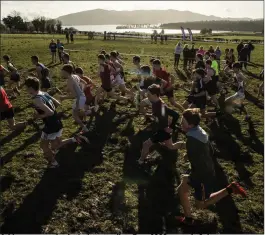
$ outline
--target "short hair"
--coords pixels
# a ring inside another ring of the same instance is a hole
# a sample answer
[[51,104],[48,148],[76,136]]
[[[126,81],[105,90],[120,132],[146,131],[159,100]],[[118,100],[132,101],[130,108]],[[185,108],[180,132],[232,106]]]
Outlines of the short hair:
[[106,55],[106,51],[104,50],[103,50],[99,53]]
[[98,57],[98,59],[104,60],[105,62],[105,58],[104,54],[99,54]]
[[224,50],[229,52],[229,48],[227,48]]
[[110,55],[109,54],[105,54],[105,59],[110,60]]
[[111,58],[112,57],[117,58],[117,52],[113,51],[111,52],[110,53]]
[[134,56],[133,58],[133,62],[134,61],[140,62],[141,58],[140,60],[140,56]]
[[206,51],[204,55],[209,55],[210,57],[210,52],[207,51],[207,53]]
[[64,50],[64,46],[60,46],[59,49]]
[[152,63],[153,63],[153,62],[155,59],[156,58],[151,58],[149,62]]
[[67,53],[66,53],[62,56],[65,58],[69,60],[70,59],[70,55]]
[[161,63],[159,59],[155,59],[153,62],[154,65],[161,65]]
[[204,77],[206,74],[205,70],[201,68],[197,68],[194,72],[198,74],[202,77]]
[[63,66],[62,71],[64,71],[68,73],[68,74],[72,74],[74,71],[73,66],[71,64],[67,64]]
[[236,68],[240,69],[241,67],[240,63],[238,62],[234,63],[232,66],[232,68]]
[[31,56],[31,59],[38,62],[39,60],[38,56],[34,55],[36,56]]
[[6,55],[4,55],[3,58],[4,60],[9,61],[10,60],[10,56]]
[[185,119],[189,125],[191,125],[198,126],[200,123],[201,118],[200,109],[196,108],[192,108],[194,109],[187,109],[182,113],[184,114],[182,114]]
[[212,61],[208,59],[207,61],[206,59],[206,64],[211,66],[212,65]]
[[231,47],[230,52],[232,52],[233,54],[234,50],[233,47],[232,49]]
[[213,53],[209,55],[214,58],[215,59],[216,59],[216,55],[217,54]]
[[156,84],[153,84],[148,87],[148,91],[153,95],[161,96],[160,95],[160,86]]
[[82,68],[81,67],[77,67],[75,70],[75,73],[78,74],[83,74],[84,73]]
[[140,67],[140,70],[143,72],[141,73],[148,74],[150,75],[151,73],[151,69],[148,65],[144,65]]
[[38,91],[40,88],[40,82],[38,78],[34,77],[28,77],[25,81],[25,83],[26,87],[34,89],[36,91]]

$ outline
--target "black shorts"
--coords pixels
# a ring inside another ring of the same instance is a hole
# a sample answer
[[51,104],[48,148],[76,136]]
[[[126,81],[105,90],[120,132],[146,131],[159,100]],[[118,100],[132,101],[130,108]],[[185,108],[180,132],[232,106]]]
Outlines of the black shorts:
[[0,112],[0,121],[4,120],[13,119],[14,117],[14,112],[13,108],[10,108],[5,111],[3,112]]
[[203,183],[193,179],[193,178],[189,176],[189,178],[188,185],[194,189],[194,196],[196,200],[200,201],[204,201],[208,199],[213,192],[213,184],[211,183]]
[[207,100],[205,96],[201,97],[199,97],[189,96],[187,100],[189,104],[193,104],[198,108],[202,109],[202,110],[206,108]]
[[209,81],[206,85],[205,83],[206,90],[210,97],[211,96],[216,95],[218,92],[217,83],[212,80],[213,81]]
[[95,100],[95,96],[93,96],[93,97],[89,99],[87,97],[85,104],[88,105],[94,105]]
[[11,73],[10,78],[11,81],[18,82],[20,81],[20,74],[18,73]]
[[5,84],[4,76],[0,75],[0,86],[4,86]]
[[111,92],[112,90],[111,86],[110,88],[107,88],[102,85],[101,86],[105,92]]
[[174,93],[173,88],[172,90],[166,91],[163,95],[167,96],[168,99],[172,98],[173,96],[174,98]]
[[171,134],[163,130],[158,130],[158,131],[154,133],[152,137],[149,139],[154,143],[156,143],[163,142],[170,139],[171,138]]
[[51,83],[49,79],[43,79],[41,82],[41,89],[47,89],[51,88]]

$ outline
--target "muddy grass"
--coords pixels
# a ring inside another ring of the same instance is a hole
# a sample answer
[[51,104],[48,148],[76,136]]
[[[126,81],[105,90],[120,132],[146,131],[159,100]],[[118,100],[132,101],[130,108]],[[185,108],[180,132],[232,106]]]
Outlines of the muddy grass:
[[[182,213],[175,190],[179,183],[180,175],[189,171],[189,166],[183,159],[184,151],[172,152],[158,146],[154,147],[155,152],[152,160],[145,167],[139,167],[135,162],[139,158],[142,142],[150,137],[150,133],[139,116],[134,115],[136,110],[126,105],[117,105],[116,110],[109,109],[110,103],[105,103],[100,112],[88,121],[90,145],[80,146],[70,145],[60,151],[57,157],[61,167],[54,170],[47,170],[45,161],[39,148],[40,134],[31,126],[27,127],[24,132],[10,133],[5,122],[1,122],[1,161],[2,165],[1,178],[1,232],[6,233],[171,233],[263,233],[263,187],[263,158],[264,152],[263,125],[263,103],[256,101],[256,89],[260,81],[255,77],[262,69],[259,65],[263,66],[263,46],[257,44],[252,56],[253,64],[246,75],[249,79],[247,99],[247,107],[252,117],[252,122],[246,123],[240,114],[227,115],[219,127],[214,124],[207,127],[216,150],[214,158],[217,175],[216,191],[222,188],[235,179],[248,189],[248,199],[227,197],[208,210],[202,211],[194,211],[194,215],[202,220],[203,224],[192,229],[178,226],[173,218]],[[65,45],[67,49],[84,51],[70,52],[71,60],[83,68],[86,74],[92,77],[98,85],[99,81],[97,75],[97,55],[102,48],[108,52],[115,49],[121,53],[142,55],[143,63],[148,64],[150,57],[144,55],[160,56],[164,66],[179,78],[178,82],[183,83],[187,78],[187,74],[181,70],[177,75],[173,68],[173,55],[175,43],[171,42],[167,45],[151,45],[148,40],[121,40],[104,42],[100,40],[89,41],[84,39],[78,39],[75,44]],[[14,35],[2,35],[1,40],[1,55],[9,54],[18,68],[31,68],[30,56],[37,54],[43,64],[50,64],[50,56],[48,50],[49,36]],[[16,120],[21,121],[30,117],[34,112],[30,105],[30,99],[23,90],[22,95],[12,102],[16,112]],[[58,111],[63,113],[64,137],[69,137],[78,131],[71,117],[71,101],[65,101]],[[61,65],[50,65],[53,81],[60,89],[66,84],[59,76]],[[132,55],[123,56],[126,66],[127,80],[133,77],[128,74],[132,67]],[[186,93],[179,90],[174,93],[178,101],[184,101]],[[235,48],[236,44],[220,44],[222,51],[227,47]],[[34,152],[36,156],[29,158],[24,157],[27,152]],[[179,134],[178,139],[184,139],[183,135]],[[203,46],[208,47],[208,43],[201,43]],[[229,88],[230,93],[235,92]]]

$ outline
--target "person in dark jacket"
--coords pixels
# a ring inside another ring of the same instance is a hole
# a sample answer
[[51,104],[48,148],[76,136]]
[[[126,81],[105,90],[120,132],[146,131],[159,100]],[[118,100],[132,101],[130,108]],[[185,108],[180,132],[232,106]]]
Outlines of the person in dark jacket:
[[248,44],[245,44],[243,49],[240,51],[239,55],[239,59],[241,66],[242,70],[243,69],[243,65],[246,70],[247,68],[247,64],[249,53],[249,48]]
[[192,67],[194,62],[195,62],[196,58],[196,52],[197,50],[193,47],[196,45],[192,44],[192,46],[190,50],[190,53],[189,66]]
[[238,59],[239,57],[240,52],[244,47],[244,45],[242,41],[238,44],[237,49],[238,55]]
[[254,49],[254,47],[252,43],[250,42],[248,42],[248,50],[249,48],[248,57],[248,62],[250,62],[250,57],[251,53]]
[[182,115],[181,126],[182,130],[186,133],[187,139],[186,143],[187,157],[191,165],[191,173],[188,175],[182,175],[181,183],[177,189],[180,198],[180,202],[183,208],[184,216],[177,217],[178,222],[190,225],[194,224],[194,219],[192,218],[191,207],[189,199],[189,195],[192,187],[194,190],[195,204],[197,209],[204,209],[216,203],[229,195],[234,194],[241,195],[242,197],[246,197],[246,192],[237,182],[233,182],[226,187],[217,192],[214,192],[215,184],[215,169],[213,159],[212,160],[213,150],[208,135],[200,126],[201,117],[198,109],[186,109]]
[[188,45],[187,43],[184,47],[183,52],[183,69],[186,70],[187,70],[187,66],[190,56],[190,50],[188,46]]

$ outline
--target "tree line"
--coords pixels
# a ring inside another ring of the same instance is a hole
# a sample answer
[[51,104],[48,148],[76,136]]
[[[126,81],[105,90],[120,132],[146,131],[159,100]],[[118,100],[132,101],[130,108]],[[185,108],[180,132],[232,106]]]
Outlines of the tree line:
[[185,28],[190,28],[194,30],[208,29],[212,29],[216,31],[235,31],[256,32],[262,32],[263,34],[264,28],[264,23],[263,19],[261,20],[241,21],[204,21],[188,22],[174,23],[162,24],[161,27],[165,29],[179,29],[181,26]]
[[27,18],[26,17],[22,18],[20,13],[15,11],[3,18],[0,27],[1,33],[3,32],[18,33],[26,32],[33,33],[33,32],[40,33],[61,33],[63,32],[62,27],[62,23],[60,20],[50,19],[42,16],[36,17],[31,21],[27,20]]

